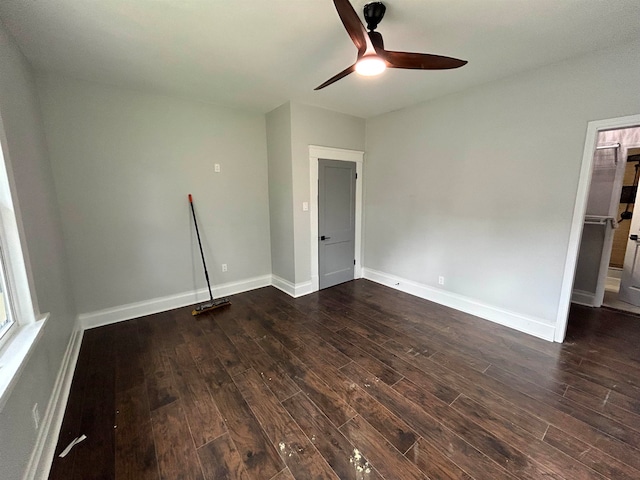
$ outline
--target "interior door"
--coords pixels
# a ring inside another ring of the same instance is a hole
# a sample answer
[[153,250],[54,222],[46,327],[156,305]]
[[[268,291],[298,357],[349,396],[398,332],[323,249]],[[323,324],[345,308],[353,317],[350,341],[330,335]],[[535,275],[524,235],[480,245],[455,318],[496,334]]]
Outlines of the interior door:
[[[640,206],[639,206],[637,212],[634,207],[634,214],[631,220],[630,233],[626,248],[619,292],[618,299],[636,306],[640,306]],[[635,205],[639,205],[640,196],[637,192]],[[640,152],[640,148],[636,149],[629,149],[629,153]],[[637,136],[640,138],[640,131]]]
[[352,162],[320,159],[318,165],[318,229],[319,235],[318,242],[319,288],[322,289],[354,279],[355,250],[355,200],[356,178],[356,164]]
[[627,245],[618,298],[623,301],[632,304],[636,306],[640,306],[640,244],[638,228],[632,225],[632,232],[637,232],[630,234],[630,240]]

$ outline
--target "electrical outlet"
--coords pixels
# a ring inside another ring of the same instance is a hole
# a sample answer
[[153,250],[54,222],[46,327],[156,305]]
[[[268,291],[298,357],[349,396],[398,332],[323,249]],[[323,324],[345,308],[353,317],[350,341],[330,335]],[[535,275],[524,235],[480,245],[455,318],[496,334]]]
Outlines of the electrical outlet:
[[220,173],[221,169],[220,164],[216,163],[215,165],[214,163],[214,172],[219,173]]
[[227,272],[228,268],[227,269],[227,264],[222,264],[222,272]]
[[438,284],[440,285],[444,285],[445,281],[445,280],[444,276],[439,276],[438,279]]
[[39,404],[35,403],[32,409],[32,415],[35,429],[38,430],[40,422],[40,416],[39,412],[38,405]]

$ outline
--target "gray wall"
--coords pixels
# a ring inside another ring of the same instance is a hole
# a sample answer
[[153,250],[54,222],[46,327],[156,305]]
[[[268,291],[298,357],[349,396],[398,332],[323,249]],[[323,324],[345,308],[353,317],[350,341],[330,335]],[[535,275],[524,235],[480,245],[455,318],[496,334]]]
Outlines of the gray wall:
[[[261,114],[214,107],[210,105],[55,77],[45,77],[38,80],[45,127],[62,216],[65,243],[70,254],[69,262],[78,311],[84,313],[191,291],[205,285],[186,194],[193,194],[211,279],[214,284],[238,281],[271,273],[265,116]],[[228,273],[221,273],[221,263],[228,263]],[[214,173],[214,163],[221,164],[221,173]]]
[[[293,205],[295,237],[295,283],[301,283],[310,281],[311,277],[310,265],[311,261],[310,242],[310,220],[309,211],[302,211],[302,203],[310,200],[309,145],[314,145],[363,151],[365,146],[365,119],[335,112],[320,108],[291,102],[291,123],[293,178]],[[364,171],[366,176],[367,166],[365,161]]]
[[30,268],[40,311],[52,313],[50,319],[10,398],[0,413],[0,462],[3,479],[12,480],[21,478],[35,444],[36,436],[31,415],[32,406],[37,402],[43,417],[74,325],[76,315],[71,298],[71,290],[65,265],[65,254],[53,180],[47,154],[34,78],[29,66],[0,22],[0,112],[7,140],[5,158],[13,172],[15,191],[13,196],[16,209],[20,211],[23,230],[23,247],[28,253]]
[[292,161],[291,156],[291,108],[289,102],[266,114],[268,165],[269,197],[271,246],[271,263],[272,273],[291,283],[295,283],[294,251],[293,205]]
[[439,275],[445,276],[445,289],[492,306],[534,316],[549,324],[555,324],[587,123],[591,120],[617,117],[640,112],[640,66],[637,53],[640,46],[636,43],[550,66],[368,120],[365,189],[365,266],[437,288]]

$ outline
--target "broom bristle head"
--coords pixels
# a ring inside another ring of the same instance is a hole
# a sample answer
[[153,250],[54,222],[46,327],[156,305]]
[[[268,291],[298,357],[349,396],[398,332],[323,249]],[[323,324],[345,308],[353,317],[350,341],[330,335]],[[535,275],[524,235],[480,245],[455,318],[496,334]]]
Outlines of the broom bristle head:
[[192,312],[193,317],[194,316],[219,308],[226,306],[231,305],[230,299],[223,297],[198,305]]

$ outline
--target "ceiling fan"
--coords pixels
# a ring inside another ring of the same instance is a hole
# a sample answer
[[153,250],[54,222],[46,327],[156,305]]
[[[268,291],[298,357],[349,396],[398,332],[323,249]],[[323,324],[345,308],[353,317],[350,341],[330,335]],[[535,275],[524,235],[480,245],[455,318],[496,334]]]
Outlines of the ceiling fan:
[[384,49],[383,36],[375,30],[384,16],[387,7],[381,2],[374,2],[364,5],[364,17],[367,24],[368,32],[360,20],[349,0],[333,0],[337,11],[347,32],[358,50],[356,62],[314,89],[317,91],[328,86],[355,71],[362,75],[370,76],[380,74],[387,68],[394,68],[428,70],[452,69],[461,67],[468,62],[454,58],[428,54],[390,51]]

